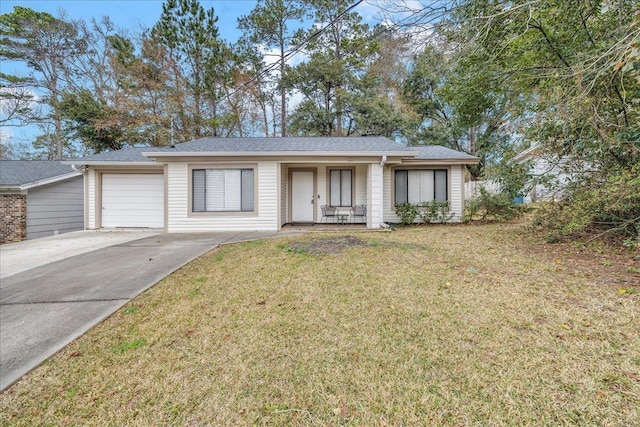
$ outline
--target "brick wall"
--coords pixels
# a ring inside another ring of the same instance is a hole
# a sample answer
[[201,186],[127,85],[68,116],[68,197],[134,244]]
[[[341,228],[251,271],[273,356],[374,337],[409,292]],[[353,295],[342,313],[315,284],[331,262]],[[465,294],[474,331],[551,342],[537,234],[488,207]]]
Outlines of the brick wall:
[[0,244],[5,243],[21,241],[26,238],[26,195],[12,194],[8,195],[4,194],[0,196]]

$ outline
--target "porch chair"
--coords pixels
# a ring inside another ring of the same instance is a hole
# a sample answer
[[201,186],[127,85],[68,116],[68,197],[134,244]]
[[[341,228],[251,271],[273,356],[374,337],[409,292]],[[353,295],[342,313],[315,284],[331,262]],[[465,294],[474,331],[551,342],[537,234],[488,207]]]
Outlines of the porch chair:
[[356,218],[360,218],[361,219],[361,223],[366,223],[367,213],[366,205],[362,204],[354,205],[351,209],[351,222],[354,223]]
[[329,218],[334,218],[334,221],[338,220],[337,219],[337,215],[338,213],[336,208],[325,205],[321,205],[321,211],[322,215],[321,222],[323,222],[327,223]]

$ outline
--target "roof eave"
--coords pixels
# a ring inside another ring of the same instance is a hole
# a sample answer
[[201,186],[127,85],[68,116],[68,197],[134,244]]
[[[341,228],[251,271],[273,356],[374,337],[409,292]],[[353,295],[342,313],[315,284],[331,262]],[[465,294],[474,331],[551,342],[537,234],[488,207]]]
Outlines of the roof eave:
[[480,159],[438,159],[412,158],[410,159],[404,159],[402,160],[412,163],[422,163],[445,164],[460,164],[465,165],[469,164],[471,165],[480,163]]
[[0,190],[5,191],[23,191],[31,189],[37,187],[50,184],[72,178],[83,175],[79,172],[74,171],[67,173],[48,178],[33,181],[21,184],[17,184],[1,185]]
[[276,156],[291,157],[296,157],[303,156],[307,157],[318,156],[361,156],[365,157],[376,156],[383,156],[412,157],[416,155],[406,151],[270,151],[250,152],[244,151],[222,152],[213,152],[196,151],[188,152],[143,152],[142,155],[149,158],[164,157],[272,157]]
[[163,166],[153,160],[145,161],[134,162],[130,161],[118,161],[114,160],[104,161],[97,161],[85,160],[83,161],[78,160],[74,161],[64,161],[63,164],[75,165],[82,166],[82,165],[87,166]]

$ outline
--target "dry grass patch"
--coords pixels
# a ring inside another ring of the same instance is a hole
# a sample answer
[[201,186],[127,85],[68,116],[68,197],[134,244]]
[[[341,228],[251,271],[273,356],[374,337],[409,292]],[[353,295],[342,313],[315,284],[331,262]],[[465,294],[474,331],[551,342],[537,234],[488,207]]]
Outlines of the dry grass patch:
[[[640,417],[640,295],[620,292],[584,266],[594,259],[573,260],[574,265],[523,246],[512,226],[489,225],[480,227],[433,227],[378,233],[308,235],[226,246],[186,266],[138,298],[3,393],[0,398],[1,423],[20,425],[251,425],[562,425],[633,425]],[[338,242],[348,242],[339,253],[331,253]]]

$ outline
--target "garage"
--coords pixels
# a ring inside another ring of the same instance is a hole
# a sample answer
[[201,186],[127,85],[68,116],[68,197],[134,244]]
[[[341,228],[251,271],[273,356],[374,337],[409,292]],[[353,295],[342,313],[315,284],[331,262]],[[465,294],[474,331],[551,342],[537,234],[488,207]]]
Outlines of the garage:
[[104,173],[102,177],[102,227],[113,228],[139,227],[150,228],[164,228],[164,174],[108,174]]

